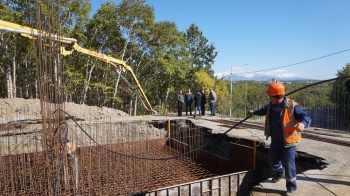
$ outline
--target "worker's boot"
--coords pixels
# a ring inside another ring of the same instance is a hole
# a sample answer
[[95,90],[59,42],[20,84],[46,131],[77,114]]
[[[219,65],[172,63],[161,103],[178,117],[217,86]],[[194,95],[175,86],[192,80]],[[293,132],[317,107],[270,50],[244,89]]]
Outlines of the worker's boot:
[[296,195],[296,190],[293,191],[289,190],[287,192],[286,190],[285,196],[292,196]]
[[282,179],[284,175],[284,173],[280,174],[277,173],[273,175],[272,180],[273,183],[276,183]]

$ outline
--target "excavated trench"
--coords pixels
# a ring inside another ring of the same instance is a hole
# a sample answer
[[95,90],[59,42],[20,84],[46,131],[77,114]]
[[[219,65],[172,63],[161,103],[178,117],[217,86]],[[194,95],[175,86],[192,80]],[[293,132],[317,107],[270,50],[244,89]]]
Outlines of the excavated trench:
[[[211,129],[201,126],[197,126],[189,120],[172,120],[170,121],[154,121],[146,123],[137,122],[133,123],[122,123],[122,125],[102,125],[107,129],[112,129],[116,132],[127,127],[127,134],[120,135],[114,140],[115,133],[107,134],[107,138],[101,144],[83,143],[78,147],[74,156],[58,156],[59,161],[53,173],[48,173],[45,169],[47,160],[42,150],[24,153],[13,153],[9,156],[1,152],[0,165],[0,192],[5,194],[26,195],[45,195],[53,193],[57,195],[108,195],[112,193],[116,195],[145,195],[180,194],[195,195],[199,194],[206,195],[248,195],[252,187],[272,176],[267,159],[267,154],[269,147],[262,143],[239,138],[235,138],[220,134],[213,134]],[[324,159],[302,152],[297,152],[296,160],[298,173],[313,169],[323,169],[328,165]],[[19,137],[28,138],[29,134],[34,134],[38,137],[38,130],[33,131],[6,132],[0,137],[8,141],[18,141]],[[88,139],[95,135],[102,134],[95,129],[90,130]],[[49,183],[55,183],[55,188],[50,187]],[[126,137],[134,139],[125,142]],[[25,141],[23,138],[17,146]],[[144,136],[151,133],[152,137]],[[38,141],[37,146],[42,144]]]
[[[248,147],[252,147],[253,141],[240,138],[228,137],[227,135],[217,134],[211,134],[212,130],[208,128],[204,127],[200,127],[195,125],[190,121],[186,119],[186,123],[194,127],[202,129],[203,132],[206,133],[207,137],[211,136],[211,140],[205,141],[209,144],[202,149],[225,159],[229,158],[229,152],[227,154],[228,144],[233,144],[242,145]],[[269,146],[264,143],[256,142],[255,147],[256,155],[254,159],[248,161],[254,161],[254,182],[253,186],[257,185],[261,182],[271,178],[273,174],[271,168],[268,163],[268,154]],[[315,169],[322,170],[330,164],[326,160],[321,157],[315,156],[301,151],[297,151],[296,158],[297,174],[300,174],[306,171]],[[236,159],[235,164],[238,169],[241,165],[247,164],[246,162],[240,159]],[[172,121],[172,126],[178,126],[179,122],[177,121]],[[162,124],[154,123],[155,126],[161,126],[158,128],[162,128]],[[232,155],[238,158],[241,154],[236,152],[238,156]],[[212,139],[217,137],[221,139],[218,140]]]

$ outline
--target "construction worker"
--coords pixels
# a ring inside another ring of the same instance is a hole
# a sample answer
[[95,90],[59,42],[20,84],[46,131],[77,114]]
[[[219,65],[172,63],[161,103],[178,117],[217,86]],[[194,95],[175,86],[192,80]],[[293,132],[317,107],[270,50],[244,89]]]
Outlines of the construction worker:
[[[78,190],[78,159],[76,155],[75,154],[76,148],[75,143],[67,138],[64,143],[64,150],[66,153],[68,160],[71,164],[73,179],[74,179],[75,189]],[[63,170],[64,168],[64,179],[66,186],[68,182],[67,178],[68,176],[68,169],[69,165],[64,165]]]
[[268,157],[269,162],[274,172],[272,179],[274,183],[279,182],[284,175],[286,179],[286,189],[287,187],[286,195],[294,195],[297,189],[296,176],[296,168],[295,161],[296,147],[301,139],[301,132],[310,125],[311,119],[307,113],[303,111],[297,102],[289,98],[285,97],[285,89],[283,84],[277,83],[269,84],[269,87],[266,92],[271,102],[259,110],[254,111],[250,110],[247,112],[249,116],[257,115],[261,116],[266,115],[265,128],[265,135],[267,140],[271,135],[271,142]]
[[65,146],[65,151],[66,151],[68,156],[72,156],[74,153],[76,149],[75,144],[67,138],[64,144]]

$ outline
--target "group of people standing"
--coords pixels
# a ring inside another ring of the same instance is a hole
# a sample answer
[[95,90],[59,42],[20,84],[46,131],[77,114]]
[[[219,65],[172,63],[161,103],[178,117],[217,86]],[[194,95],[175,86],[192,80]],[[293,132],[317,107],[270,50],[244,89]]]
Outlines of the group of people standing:
[[[192,115],[192,105],[194,101],[194,113],[193,117],[197,117],[197,110],[199,116],[205,115],[205,105],[207,104],[207,100],[205,90],[203,89],[200,91],[196,91],[198,92],[194,95],[192,94],[191,89],[188,89],[184,96],[181,89],[180,91],[179,89],[177,100],[178,100],[178,116],[182,116],[183,104],[185,103],[186,116],[189,112],[189,114]],[[210,105],[211,116],[215,116],[216,110],[215,112],[215,107],[217,99],[217,96],[213,88],[210,88],[209,99],[208,97],[208,102]]]

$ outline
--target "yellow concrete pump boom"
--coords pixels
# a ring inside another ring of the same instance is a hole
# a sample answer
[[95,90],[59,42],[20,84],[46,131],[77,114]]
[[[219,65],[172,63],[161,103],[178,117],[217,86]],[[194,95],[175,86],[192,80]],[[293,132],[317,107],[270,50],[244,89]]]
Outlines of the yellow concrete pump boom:
[[[154,110],[153,110],[139,82],[131,67],[127,65],[125,61],[120,60],[100,53],[80,47],[77,43],[77,40],[73,38],[64,37],[53,34],[48,33],[32,28],[5,21],[0,20],[0,30],[5,31],[17,33],[21,34],[21,36],[26,37],[30,39],[35,39],[39,37],[45,38],[49,38],[61,43],[61,48],[60,50],[62,55],[70,55],[74,51],[76,51],[99,59],[107,63],[112,65],[117,68],[121,67],[123,72],[128,71],[132,76],[136,84],[137,91],[141,101],[145,108],[147,112],[158,113]],[[123,80],[127,82],[128,85],[134,89],[134,88],[126,79],[126,78],[121,75]]]

